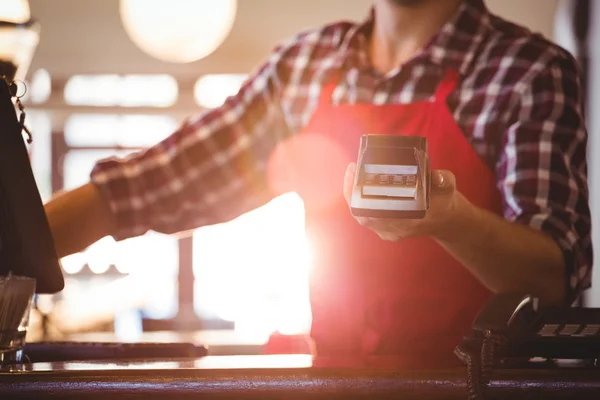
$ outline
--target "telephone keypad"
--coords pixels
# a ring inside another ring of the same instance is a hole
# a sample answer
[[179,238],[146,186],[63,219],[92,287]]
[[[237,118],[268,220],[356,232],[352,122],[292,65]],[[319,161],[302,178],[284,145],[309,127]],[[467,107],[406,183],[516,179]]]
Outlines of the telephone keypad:
[[581,332],[574,336],[597,336],[600,331],[600,324],[590,324],[583,327],[585,328],[581,330]]
[[575,334],[581,329],[581,325],[577,324],[567,324],[560,330],[558,334],[564,336],[571,336]]
[[561,325],[555,324],[546,324],[539,330],[538,335],[543,336],[556,336],[556,332],[560,326]]
[[538,332],[537,331],[538,336],[548,337],[563,336],[583,337],[594,336],[600,336],[600,324],[589,324],[585,325],[577,324],[544,324]]

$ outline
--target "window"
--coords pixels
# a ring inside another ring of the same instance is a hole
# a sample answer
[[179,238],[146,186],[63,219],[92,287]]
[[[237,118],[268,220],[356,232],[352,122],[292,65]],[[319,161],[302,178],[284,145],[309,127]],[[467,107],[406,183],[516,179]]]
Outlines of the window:
[[[132,286],[138,286],[146,289],[153,287],[154,295],[144,296],[143,303],[139,305],[141,312],[149,318],[158,319],[173,318],[177,312],[177,301],[178,247],[176,238],[151,232],[141,237],[134,238],[117,243],[111,238],[104,238],[81,253],[70,256],[63,260],[65,273],[76,276],[81,273],[87,264],[91,273],[101,276],[107,273],[112,265],[119,274],[127,276]],[[114,156],[123,157],[133,152],[152,145],[166,137],[176,129],[177,123],[174,119],[163,115],[79,114],[73,114],[66,120],[64,134],[65,151],[62,158],[63,189],[73,189],[88,182],[91,171],[98,160]]]
[[25,82],[26,86],[26,91],[22,99],[24,103],[37,104],[43,104],[48,100],[51,94],[52,88],[51,75],[44,69],[37,69],[32,75],[30,82]]
[[177,101],[178,93],[178,86],[176,80],[168,75],[130,75],[126,76],[112,75],[103,75],[89,76],[80,75],[72,77],[67,81],[64,92],[65,102],[70,105],[89,106],[154,107],[170,107]]
[[[311,317],[308,296],[308,276],[309,254],[305,236],[303,203],[297,195],[288,194],[231,222],[197,229],[188,240],[153,232],[117,243],[112,238],[104,238],[80,253],[62,259],[67,285],[56,302],[61,304],[55,320],[72,329],[96,329],[85,322],[93,313],[103,317],[115,311],[113,328],[121,339],[131,338],[140,325],[131,320],[131,315],[142,315],[146,324],[150,321],[163,329],[172,329],[189,323],[192,314],[201,322],[195,327],[230,326],[248,338],[264,338],[275,330],[285,333],[308,332]],[[45,127],[46,138],[36,137],[33,161],[37,177],[53,190],[72,189],[86,183],[97,160],[113,156],[123,156],[150,146],[162,140],[178,128],[183,112],[178,108],[178,84],[171,76],[139,75],[130,76],[108,75],[88,76],[78,75],[69,79],[64,88],[65,117],[57,119],[62,124],[51,129],[49,120],[45,120],[43,105],[31,111],[32,123]],[[208,75],[199,79],[193,89],[197,104],[205,108],[217,107],[237,91],[247,76],[241,75]],[[185,110],[188,116],[201,110]]]
[[212,75],[205,75],[197,80],[194,87],[194,97],[198,105],[205,108],[213,108],[218,107],[224,103],[227,97],[234,96],[239,90],[244,81],[247,79],[247,75],[239,74],[214,74]]
[[29,147],[30,157],[32,168],[41,197],[44,202],[50,199],[52,192],[51,180],[52,168],[51,142],[52,126],[51,120],[48,114],[42,111],[36,110],[30,110],[26,108],[26,119],[25,123],[32,133],[33,141]]
[[121,148],[132,148],[139,149],[154,145],[165,138],[177,129],[178,123],[175,119],[165,115],[113,114],[74,114],[66,120],[64,133],[66,145],[70,147],[98,147]]

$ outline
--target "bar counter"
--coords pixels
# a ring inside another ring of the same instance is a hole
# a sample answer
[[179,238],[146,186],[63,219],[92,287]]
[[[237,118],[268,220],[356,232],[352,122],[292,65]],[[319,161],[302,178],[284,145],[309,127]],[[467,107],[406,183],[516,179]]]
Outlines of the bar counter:
[[[319,364],[303,354],[281,356],[211,356],[190,360],[94,362],[40,363],[18,367],[4,368],[0,371],[0,399],[145,399],[355,399],[467,399],[465,368],[439,371],[402,371],[389,367],[373,365],[360,365],[347,362],[322,360]],[[488,394],[492,399],[600,399],[600,369],[561,369],[557,370],[507,370],[494,373]]]

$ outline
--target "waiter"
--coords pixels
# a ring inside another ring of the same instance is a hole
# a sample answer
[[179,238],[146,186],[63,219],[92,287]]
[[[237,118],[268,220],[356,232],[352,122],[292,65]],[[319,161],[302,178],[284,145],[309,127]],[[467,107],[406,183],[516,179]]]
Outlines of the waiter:
[[[320,356],[392,355],[415,365],[431,359],[436,366],[453,362],[453,349],[486,299],[494,292],[518,291],[532,293],[548,304],[571,304],[590,283],[592,260],[586,162],[587,133],[581,113],[581,91],[576,63],[568,53],[539,36],[489,13],[482,0],[377,0],[364,23],[340,22],[305,32],[276,48],[266,61],[224,105],[187,121],[170,137],[142,153],[123,159],[104,160],[96,165],[89,184],[54,199],[46,207],[60,256],[79,251],[107,234],[119,240],[153,231],[173,233],[230,220],[262,205],[285,191],[297,191],[305,201],[308,234],[313,245],[314,265],[310,283],[313,320],[311,333]],[[426,136],[434,171],[431,205],[426,218],[418,220],[352,218],[347,204],[360,136],[367,133]]]

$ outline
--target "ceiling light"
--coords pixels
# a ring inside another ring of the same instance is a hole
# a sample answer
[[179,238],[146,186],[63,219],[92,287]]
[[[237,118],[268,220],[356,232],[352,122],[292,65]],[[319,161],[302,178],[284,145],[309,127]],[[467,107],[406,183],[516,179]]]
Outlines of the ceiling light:
[[200,60],[215,51],[223,42],[231,30],[237,10],[237,0],[120,0],[120,15],[126,32],[132,41],[143,51],[153,57],[163,61],[178,63],[186,63]]

